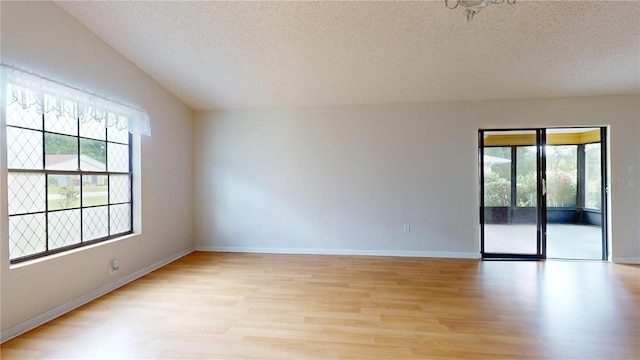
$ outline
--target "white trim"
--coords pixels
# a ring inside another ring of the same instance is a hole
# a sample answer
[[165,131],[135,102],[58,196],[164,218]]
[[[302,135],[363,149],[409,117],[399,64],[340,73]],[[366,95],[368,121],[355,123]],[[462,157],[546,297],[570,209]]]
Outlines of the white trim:
[[640,264],[640,257],[612,257],[612,261],[613,263],[622,264]]
[[57,307],[28,320],[19,324],[0,333],[0,343],[5,342],[65,314],[96,299],[154,271],[176,260],[193,252],[195,248],[191,247],[166,258],[99,288]]
[[208,246],[196,246],[195,251],[228,252],[259,253],[280,254],[296,254],[319,255],[345,255],[368,256],[384,256],[407,257],[445,258],[456,258],[479,259],[481,254],[470,252],[449,252],[425,251],[380,250],[344,249],[295,248],[267,248],[245,247],[230,247]]

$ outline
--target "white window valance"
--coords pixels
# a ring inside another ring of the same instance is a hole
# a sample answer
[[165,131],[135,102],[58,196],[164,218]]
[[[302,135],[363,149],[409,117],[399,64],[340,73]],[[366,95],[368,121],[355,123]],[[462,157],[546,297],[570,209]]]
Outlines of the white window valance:
[[104,121],[106,127],[116,127],[121,130],[127,128],[130,133],[150,136],[150,120],[146,111],[105,98],[53,80],[31,73],[26,72],[11,66],[2,65],[3,80],[7,94],[7,105],[16,103],[25,109],[33,107],[40,114],[52,112],[58,116],[67,116],[78,119],[82,122],[97,121]]

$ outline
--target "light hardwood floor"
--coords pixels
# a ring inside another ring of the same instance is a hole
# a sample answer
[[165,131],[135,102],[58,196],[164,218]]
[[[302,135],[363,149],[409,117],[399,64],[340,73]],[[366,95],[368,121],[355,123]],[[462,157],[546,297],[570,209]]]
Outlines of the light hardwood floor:
[[1,359],[182,358],[379,359],[636,359],[640,358],[640,267],[599,262],[548,261],[544,262],[484,262],[480,260],[341,256],[243,254],[195,252],[72,312],[2,345]]

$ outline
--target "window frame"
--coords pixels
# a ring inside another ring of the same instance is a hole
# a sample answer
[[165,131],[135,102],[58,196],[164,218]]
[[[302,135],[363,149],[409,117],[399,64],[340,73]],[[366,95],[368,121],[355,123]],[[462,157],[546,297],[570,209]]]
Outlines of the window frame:
[[[43,258],[52,255],[96,244],[115,239],[125,237],[134,233],[135,221],[134,173],[133,158],[134,140],[132,134],[127,132],[127,143],[109,139],[108,131],[109,127],[105,126],[105,135],[104,140],[105,150],[105,171],[89,171],[80,169],[82,150],[80,144],[82,139],[97,140],[92,138],[81,135],[81,119],[76,117],[77,131],[76,135],[70,135],[46,129],[46,113],[39,114],[40,130],[8,123],[8,115],[7,98],[3,97],[2,101],[3,107],[2,115],[3,120],[1,125],[6,136],[8,128],[13,128],[40,132],[42,136],[42,163],[40,168],[33,169],[10,168],[8,158],[5,164],[2,182],[6,181],[5,189],[7,198],[5,210],[7,218],[6,224],[10,226],[11,217],[22,216],[34,214],[44,214],[44,238],[45,250],[27,255],[12,258],[11,247],[7,248],[10,264],[15,265],[26,261]],[[9,209],[10,197],[8,191],[11,184],[9,178],[13,174],[20,173],[42,174],[44,179],[44,186],[45,202],[43,211],[23,212],[10,214]],[[76,155],[78,163],[78,170],[61,170],[46,168],[46,143],[45,139],[47,134],[70,136],[78,143]],[[51,243],[49,225],[49,214],[67,210],[79,210],[79,242],[77,243],[50,249]],[[80,180],[78,186],[80,190],[78,195],[79,203],[77,207],[61,209],[49,209],[49,188],[48,181],[49,175],[77,175]],[[100,237],[84,241],[85,234],[82,224],[84,217],[83,210],[103,206],[107,208],[107,218],[106,222],[107,236]],[[89,206],[83,206],[83,177],[104,174],[107,178],[107,191],[105,204]],[[109,171],[109,162],[108,145],[110,144],[127,145],[128,164],[126,172],[118,171]],[[111,175],[124,175],[128,176],[129,193],[127,202],[111,203],[111,196],[110,179]],[[129,210],[129,222],[127,231],[115,233],[111,233],[111,206],[128,204]],[[8,136],[3,143],[3,151],[7,151],[10,147]],[[11,232],[6,232],[7,239],[11,244]]]

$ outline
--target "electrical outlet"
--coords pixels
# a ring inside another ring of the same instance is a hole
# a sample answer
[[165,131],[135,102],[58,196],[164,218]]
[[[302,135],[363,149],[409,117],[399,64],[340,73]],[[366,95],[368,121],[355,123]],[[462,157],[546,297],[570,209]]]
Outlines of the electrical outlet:
[[256,229],[257,231],[261,231],[262,229],[262,225],[259,221],[256,225]]
[[115,259],[110,262],[110,275],[116,273],[119,268],[119,264],[117,259]]
[[403,232],[405,233],[409,233],[410,231],[410,224],[404,224],[403,227]]

